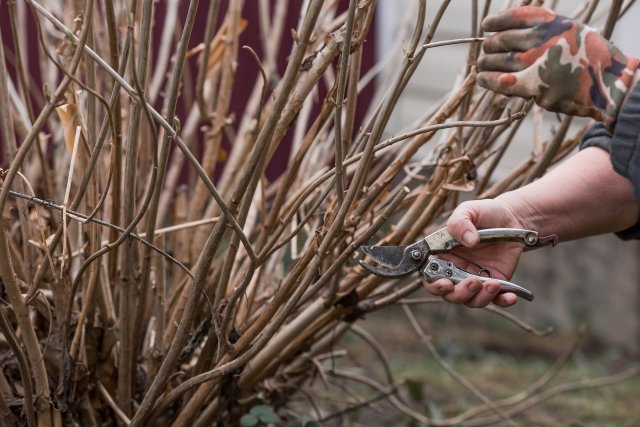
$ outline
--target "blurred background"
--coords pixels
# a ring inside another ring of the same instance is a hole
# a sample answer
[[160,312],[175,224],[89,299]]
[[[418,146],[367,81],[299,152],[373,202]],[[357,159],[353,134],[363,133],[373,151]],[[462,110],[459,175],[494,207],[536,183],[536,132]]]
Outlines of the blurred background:
[[[492,313],[445,303],[417,305],[412,308],[434,347],[425,346],[409,326],[399,306],[371,314],[362,322],[365,329],[375,332],[388,352],[393,373],[405,381],[409,401],[434,419],[474,405],[479,400],[441,367],[447,363],[485,395],[494,398],[532,391],[541,378],[549,379],[549,388],[570,383],[579,391],[555,396],[516,418],[517,425],[538,426],[637,426],[640,422],[635,400],[640,390],[640,381],[637,377],[611,386],[589,390],[583,379],[612,375],[635,363],[640,355],[640,242],[622,240],[611,234],[569,242],[524,254],[512,281],[532,290],[536,299],[530,303],[522,301],[507,310],[540,332],[551,332],[541,337],[526,332]],[[400,99],[387,131],[391,135],[411,127],[435,105],[463,74],[468,45],[460,44],[430,50]],[[560,123],[560,117],[535,109],[524,121],[518,137],[505,154],[503,167],[495,176],[503,176],[530,155],[536,143],[554,133]],[[414,11],[412,0],[384,1],[378,3],[375,47],[377,60],[384,61],[386,52],[392,52],[398,31],[409,31]],[[472,1],[452,0],[434,41],[470,37]],[[616,26],[612,39],[625,53],[640,57],[640,4],[634,4]],[[374,402],[372,410],[353,415],[354,425],[400,425],[402,418],[395,409],[382,402]],[[376,359],[356,337],[344,343],[354,359],[364,366]],[[590,25],[601,29],[611,2],[602,1]],[[571,16],[578,2],[552,2],[557,11]],[[428,144],[415,161],[428,161],[436,144]],[[442,2],[428,2],[428,23]],[[573,121],[571,133],[588,122],[578,118]],[[501,11],[507,2],[491,3],[491,11]],[[480,11],[486,2],[478,2]],[[414,298],[426,295],[418,291]]]
[[[630,356],[639,356],[640,349],[640,243],[636,241],[625,242],[613,235],[605,235],[573,242],[562,242],[558,247],[526,253],[513,281],[531,289],[537,298],[532,304],[520,303],[511,310],[526,320],[546,326],[552,326],[558,333],[572,333],[581,322],[587,326],[589,339],[596,343],[611,347]],[[413,77],[398,104],[388,130],[392,135],[395,130],[405,128],[420,117],[444,95],[461,75],[468,45],[460,44],[430,50],[418,71]],[[396,32],[411,24],[412,0],[380,1],[378,5],[376,51],[379,59],[384,60],[384,53],[391,51]],[[505,153],[502,174],[519,164],[531,152],[537,133],[552,132],[560,123],[555,114],[540,113],[544,121],[537,124],[531,114],[524,122],[519,138]],[[454,0],[444,16],[435,41],[468,37],[471,26],[471,2]],[[627,54],[640,57],[640,4],[634,4],[616,26],[612,38],[615,44]],[[611,2],[603,1],[599,5],[591,25],[601,28]],[[571,17],[578,2],[555,2],[556,10]],[[428,18],[434,14],[440,2],[428,2]],[[496,1],[491,4],[491,11],[502,10],[505,2]],[[571,124],[576,130],[586,122],[578,119]],[[423,151],[422,156],[428,157],[431,153]],[[480,2],[480,11],[485,2]]]

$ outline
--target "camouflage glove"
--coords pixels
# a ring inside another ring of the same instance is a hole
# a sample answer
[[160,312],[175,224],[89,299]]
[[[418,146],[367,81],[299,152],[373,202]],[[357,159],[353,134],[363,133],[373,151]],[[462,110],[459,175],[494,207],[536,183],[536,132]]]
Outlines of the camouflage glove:
[[542,8],[525,6],[510,9],[499,14],[487,17],[482,24],[485,31],[496,32],[483,42],[484,55],[478,61],[479,74],[476,79],[479,85],[503,94],[534,98],[537,104],[550,111],[593,118],[603,122],[611,130],[627,93],[635,81],[640,62],[637,58],[626,56],[592,28]]

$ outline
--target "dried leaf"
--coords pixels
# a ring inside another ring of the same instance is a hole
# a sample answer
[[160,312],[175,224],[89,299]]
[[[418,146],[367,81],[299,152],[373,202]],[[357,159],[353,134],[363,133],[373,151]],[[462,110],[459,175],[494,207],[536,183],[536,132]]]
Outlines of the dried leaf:
[[33,209],[31,210],[30,210],[28,215],[29,221],[30,221],[34,222],[38,220],[38,216],[39,217],[43,219],[50,219],[51,217],[50,212],[44,209],[40,210]]
[[71,153],[73,149],[73,146],[75,138],[77,122],[77,107],[75,103],[65,104],[61,106],[56,108],[56,112],[57,112],[61,122],[63,130],[65,140],[65,144],[68,152]]
[[466,177],[460,179],[453,182],[443,184],[443,189],[454,191],[467,192],[472,191],[475,187],[475,181],[468,180]]
[[217,161],[220,163],[225,163],[228,157],[228,152],[225,148],[221,147],[219,148],[217,155]]
[[[206,72],[207,78],[213,73],[224,57],[225,49],[225,41],[228,31],[228,26],[226,21],[221,27],[210,44],[209,54]],[[248,21],[241,18],[238,29],[238,34],[235,35],[236,37],[240,35],[248,25]],[[202,55],[204,51],[204,45],[200,49]],[[199,49],[197,47],[191,50]],[[200,57],[200,62],[202,59],[201,55]]]

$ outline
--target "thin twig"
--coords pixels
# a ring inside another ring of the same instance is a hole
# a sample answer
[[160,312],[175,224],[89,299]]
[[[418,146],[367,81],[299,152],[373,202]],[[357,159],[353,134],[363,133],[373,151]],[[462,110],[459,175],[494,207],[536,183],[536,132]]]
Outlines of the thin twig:
[[[530,398],[535,397],[536,393],[540,392],[552,379],[554,379],[567,362],[574,356],[584,338],[584,329],[578,335],[548,370],[537,380],[526,389],[509,398],[499,400],[494,403],[499,406],[504,408],[508,406],[519,404]],[[450,420],[453,425],[457,424],[473,418],[479,414],[486,412],[489,409],[484,405],[478,407],[472,408],[455,417]]]
[[[147,246],[180,267],[189,277],[193,278],[192,274],[186,266],[174,257],[147,240],[142,235],[138,235],[134,233],[128,233],[127,236]],[[104,221],[97,218],[91,218],[87,215],[68,209],[66,209],[66,216],[71,219],[78,221],[82,223],[89,221],[123,234],[128,230]],[[49,201],[40,199],[36,197],[27,195],[9,190],[9,195],[13,197],[20,198],[36,204],[62,212],[65,206]],[[192,224],[175,225],[173,228],[178,229],[185,226],[191,226]],[[210,220],[202,220],[204,223]],[[42,249],[48,250],[47,247]],[[212,218],[211,222],[215,222]]]
[[117,404],[106,388],[99,379],[96,383],[100,396],[104,399],[109,406],[115,413],[122,422],[126,425],[130,425],[131,421],[124,412]]
[[22,380],[22,385],[24,388],[24,403],[23,407],[26,413],[27,425],[30,427],[36,427],[37,423],[33,398],[33,386],[31,380],[32,376],[30,367],[26,356],[10,324],[6,318],[4,312],[5,307],[0,307],[0,328],[8,344],[17,360],[20,373]]
[[61,280],[64,272],[65,262],[64,262],[68,249],[67,244],[68,240],[67,233],[66,212],[69,201],[70,190],[75,168],[75,163],[77,156],[77,152],[81,135],[81,129],[78,125],[75,129],[75,135],[73,141],[72,151],[67,180],[63,202],[63,208],[62,212],[63,218],[62,224],[63,230],[63,254],[62,261],[60,265],[60,278]]
[[380,384],[376,381],[366,376],[343,370],[334,369],[332,371],[333,375],[355,381],[365,384],[379,391],[395,408],[408,417],[419,423],[426,425],[432,425],[433,420],[425,416],[417,411],[412,409],[397,399],[394,395],[394,389],[397,385],[391,385],[390,387],[386,387]]
[[[158,168],[158,141],[155,129],[152,129],[152,151],[151,156],[153,164],[149,180],[150,186],[137,215],[135,213],[135,200],[138,176],[138,156],[139,150],[142,112],[146,105],[144,89],[146,86],[150,54],[153,6],[154,2],[150,0],[143,0],[141,10],[141,22],[138,34],[139,55],[136,55],[135,44],[130,51],[132,65],[131,69],[135,87],[139,97],[144,102],[133,104],[131,111],[131,123],[128,130],[124,171],[124,185],[128,190],[123,195],[123,219],[129,231],[133,230],[132,225],[137,224],[142,218],[142,212],[153,217],[154,211],[149,212],[154,193],[161,192],[154,185]],[[116,247],[123,242],[122,252],[121,281],[122,285],[119,302],[120,330],[119,362],[117,378],[117,396],[119,404],[124,413],[130,416],[133,409],[132,401],[136,354],[133,349],[137,347],[136,336],[137,326],[136,317],[144,313],[144,305],[146,298],[146,273],[143,268],[142,284],[139,289],[134,290],[136,282],[134,275],[136,259],[132,240],[125,242],[125,233],[108,248]],[[136,7],[135,2],[131,5],[132,13],[128,14],[129,24],[129,31],[133,31],[133,13]],[[156,222],[150,218],[147,225],[154,227]],[[153,122],[149,119],[149,125],[153,128]]]
[[[535,335],[540,337],[545,336],[553,332],[553,327],[550,326],[544,329],[539,329],[531,325],[514,315],[505,310],[504,310],[492,305],[489,305],[483,308],[483,309],[500,316],[510,321],[522,329]],[[398,301],[401,304],[411,305],[415,304],[446,303],[446,301],[438,297],[416,297],[418,298],[402,299]],[[416,290],[421,284],[419,281],[416,285]]]
[[[108,64],[95,51],[84,45],[84,51],[126,91],[139,102],[146,104],[153,117],[163,128],[178,146],[187,158],[196,171],[200,179],[204,181],[206,186],[224,213],[227,214],[227,219],[231,224],[235,232],[239,234],[241,240],[250,257],[255,255],[251,245],[234,218],[230,213],[226,204],[221,197],[206,172],[195,158],[174,127],[156,110],[143,99],[140,99],[135,89],[116,71]],[[61,22],[34,0],[27,0],[35,9],[60,30],[65,33],[66,37],[78,43],[76,36]],[[41,122],[51,113],[43,110]],[[31,133],[35,135],[41,126],[33,129]],[[33,137],[27,138],[30,142]],[[6,177],[9,179],[10,175]]]
[[356,324],[352,324],[350,330],[352,332],[364,340],[374,351],[374,352],[379,358],[384,370],[388,383],[393,384],[395,383],[389,361],[389,358],[382,346],[370,332]]
[[335,102],[334,124],[335,134],[335,158],[336,180],[336,194],[338,198],[338,203],[342,204],[344,200],[344,182],[342,166],[343,158],[343,148],[342,121],[342,108],[346,87],[346,83],[353,31],[356,9],[358,2],[357,0],[350,0],[345,28],[345,35],[342,44],[341,59],[340,61]]
[[453,39],[437,42],[433,42],[422,45],[422,48],[427,49],[431,48],[451,45],[467,43],[475,43],[484,41],[484,37],[470,37],[466,38]]
[[[573,382],[563,383],[534,395],[529,399],[516,407],[506,411],[507,415],[512,416],[519,414],[532,407],[560,394],[612,385],[625,381],[640,375],[640,367],[634,366],[618,373],[602,377],[590,379],[584,379]],[[472,426],[480,426],[491,425],[498,421],[496,417],[468,421],[465,425]]]
[[487,397],[479,390],[470,383],[461,375],[450,366],[439,354],[435,348],[430,337],[426,335],[418,323],[410,308],[406,305],[402,305],[403,310],[410,323],[422,341],[427,347],[440,366],[473,395],[480,400],[499,416],[502,421],[512,426],[516,425],[505,412],[501,410],[498,406]]

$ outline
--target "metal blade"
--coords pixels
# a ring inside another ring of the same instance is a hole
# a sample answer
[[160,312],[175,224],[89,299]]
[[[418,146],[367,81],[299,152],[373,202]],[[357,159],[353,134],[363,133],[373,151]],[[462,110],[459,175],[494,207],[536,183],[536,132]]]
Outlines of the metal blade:
[[419,270],[428,259],[429,252],[429,248],[424,240],[421,240],[409,246],[361,246],[362,252],[372,260],[381,265],[380,267],[370,265],[361,260],[359,264],[369,272],[378,276],[388,278],[405,276]]
[[377,263],[386,267],[394,267],[401,263],[404,255],[404,246],[361,246],[360,248],[363,253]]
[[390,275],[389,272],[388,268],[383,267],[383,268],[378,267],[368,264],[361,260],[360,259],[359,263],[367,272],[375,275],[381,277],[388,278],[395,277],[397,276]]

